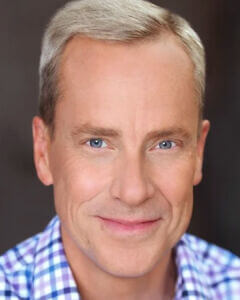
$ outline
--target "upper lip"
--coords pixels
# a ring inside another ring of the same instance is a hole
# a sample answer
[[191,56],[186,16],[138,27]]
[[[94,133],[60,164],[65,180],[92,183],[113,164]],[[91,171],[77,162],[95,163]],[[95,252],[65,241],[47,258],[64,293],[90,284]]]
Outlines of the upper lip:
[[105,220],[105,221],[109,221],[119,223],[125,225],[134,225],[143,223],[152,222],[159,220],[161,218],[156,218],[142,219],[132,220],[113,218],[103,217],[99,216],[99,218]]

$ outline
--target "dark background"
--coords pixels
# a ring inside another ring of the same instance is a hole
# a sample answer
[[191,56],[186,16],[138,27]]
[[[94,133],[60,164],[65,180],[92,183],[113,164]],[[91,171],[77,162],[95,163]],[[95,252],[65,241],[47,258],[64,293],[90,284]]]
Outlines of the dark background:
[[[37,73],[42,33],[50,17],[56,9],[68,1],[62,0],[0,0],[0,147],[0,253],[24,239],[43,229],[54,213],[52,194],[52,189],[42,186],[36,177],[33,164],[32,151],[31,120],[37,110],[38,88],[38,77]],[[203,182],[195,190],[195,209],[190,231],[208,240],[231,250],[240,256],[240,158],[239,154],[240,140],[239,130],[240,96],[240,89],[238,85],[240,78],[240,22],[239,13],[240,3],[236,0],[167,0],[169,1],[153,1],[186,17],[200,35],[206,47],[208,67],[207,74],[207,84],[205,116],[210,120],[212,125],[205,155]]]

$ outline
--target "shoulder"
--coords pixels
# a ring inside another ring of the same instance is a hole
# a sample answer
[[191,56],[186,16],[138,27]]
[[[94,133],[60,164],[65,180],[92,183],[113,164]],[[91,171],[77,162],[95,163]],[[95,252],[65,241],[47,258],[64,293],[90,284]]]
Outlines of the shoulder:
[[188,285],[187,289],[198,289],[204,294],[206,299],[240,299],[240,258],[229,251],[189,234],[185,234],[179,243],[176,250],[177,252],[177,261],[179,272],[183,281],[185,282],[189,280],[192,286]]
[[36,266],[36,258],[38,254],[42,249],[43,244],[48,242],[49,238],[48,234],[53,224],[54,219],[48,226],[45,231],[30,238],[24,241],[8,251],[0,257],[0,300],[3,299],[29,299],[32,285],[34,281],[34,273]]
[[20,244],[9,250],[3,255],[0,258],[0,299],[19,299],[19,297],[23,298],[23,299],[28,297],[28,288],[30,284],[32,275],[33,265],[36,248],[38,241],[40,235],[36,235]]
[[234,270],[238,271],[237,274],[240,275],[239,270],[240,272],[240,258],[231,252],[222,248],[197,237],[189,234],[186,234],[183,239],[188,247],[192,252],[199,263],[201,263],[205,270],[213,275],[213,273],[219,273],[223,276],[228,272],[232,272],[234,275]]

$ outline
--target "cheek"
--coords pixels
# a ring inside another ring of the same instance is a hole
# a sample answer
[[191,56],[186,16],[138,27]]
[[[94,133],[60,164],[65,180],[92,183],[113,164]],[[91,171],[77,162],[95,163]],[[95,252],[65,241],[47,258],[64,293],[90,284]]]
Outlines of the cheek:
[[163,163],[159,164],[157,168],[155,166],[155,178],[158,178],[157,182],[159,191],[166,202],[168,207],[168,213],[166,216],[166,235],[168,236],[169,244],[173,246],[180,238],[186,231],[190,221],[192,213],[193,195],[194,160],[189,157],[183,159],[175,160],[170,163],[165,161]]
[[194,156],[189,154],[179,158],[172,160],[161,160],[161,162],[155,163],[154,169],[154,173],[153,177],[155,181],[155,184],[165,200],[167,201],[173,215],[174,214],[181,214],[187,207],[191,206],[193,190],[193,186],[194,172],[195,161]]
[[71,156],[65,157],[60,160],[58,159],[53,171],[54,190],[55,202],[56,208],[58,213],[64,214],[69,213],[72,215],[77,213],[79,209],[84,203],[89,202],[94,199],[99,195],[105,192],[107,186],[107,182],[109,177],[107,169],[90,162],[84,159],[80,159],[73,155]]

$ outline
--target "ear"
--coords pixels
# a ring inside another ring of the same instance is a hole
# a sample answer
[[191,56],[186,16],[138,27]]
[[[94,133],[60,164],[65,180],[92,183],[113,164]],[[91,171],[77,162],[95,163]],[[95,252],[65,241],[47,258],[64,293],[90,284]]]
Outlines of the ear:
[[207,120],[203,120],[200,126],[199,133],[199,135],[197,145],[197,151],[196,166],[194,176],[194,183],[192,184],[196,185],[200,183],[202,179],[202,171],[203,157],[206,140],[210,127],[210,122]]
[[49,165],[49,158],[50,138],[49,131],[43,120],[39,117],[35,116],[33,120],[32,125],[33,137],[34,159],[35,166],[37,173],[38,176],[41,182],[46,185],[50,185],[53,182],[51,173]]

